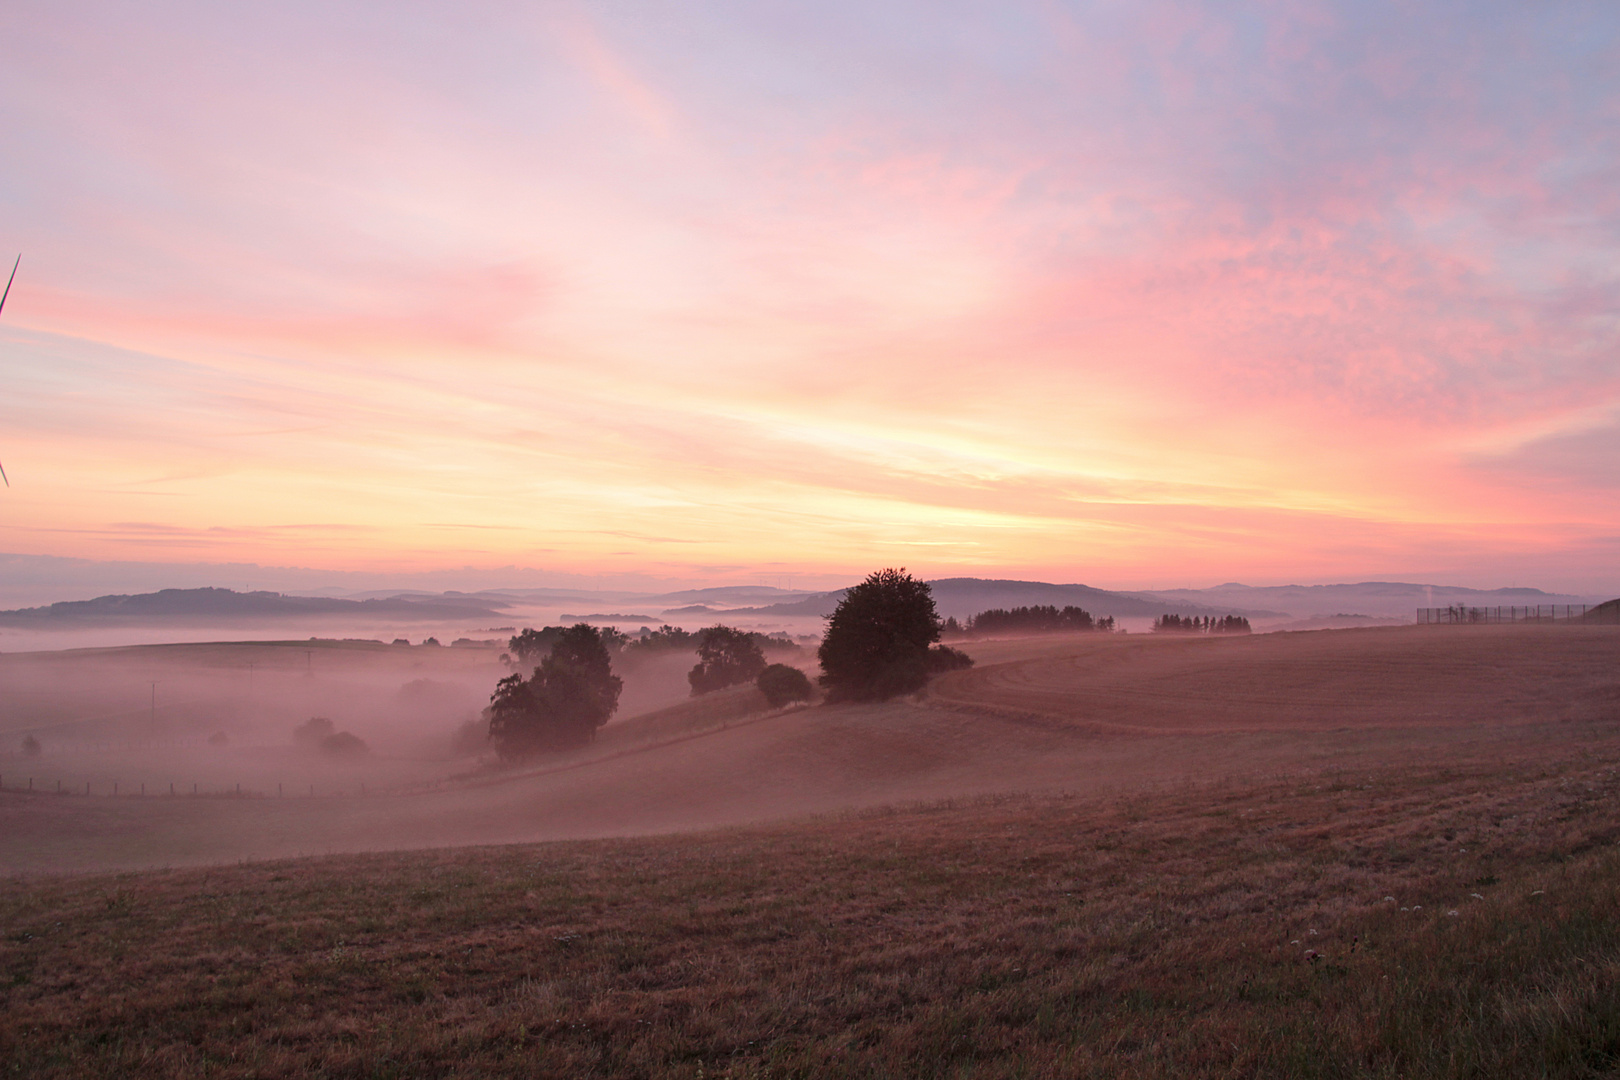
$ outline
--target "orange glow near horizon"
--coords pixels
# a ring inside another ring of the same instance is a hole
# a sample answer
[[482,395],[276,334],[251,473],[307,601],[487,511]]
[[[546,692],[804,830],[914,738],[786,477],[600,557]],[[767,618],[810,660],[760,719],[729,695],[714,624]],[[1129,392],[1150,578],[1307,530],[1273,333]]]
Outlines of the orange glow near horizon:
[[[1511,19],[1491,33],[1400,9],[1284,4],[1253,25],[1178,6],[1186,32],[1166,38],[1156,5],[1069,18],[1037,6],[909,37],[852,7],[829,6],[814,25],[743,9],[681,24],[572,6],[544,18],[364,14],[344,27],[297,7],[268,29],[261,16],[165,11],[147,24],[92,3],[97,31],[81,34],[41,5],[8,16],[1,87],[19,105],[2,241],[25,251],[18,287],[0,320],[0,454],[14,482],[0,506],[0,551],[107,560],[238,563],[411,573],[465,565],[718,583],[794,575],[829,584],[890,564],[935,576],[1014,576],[1122,587],[1406,576],[1599,592],[1619,589],[1620,366],[1613,355],[1613,231],[1572,226],[1579,214],[1613,223],[1613,140],[1596,138],[1620,93],[1614,72],[1571,64],[1572,40]],[[1529,59],[1506,71],[1493,58],[1527,39]],[[1620,41],[1616,17],[1600,16],[1587,36]],[[1562,96],[1550,89],[1571,69],[1588,82]]]

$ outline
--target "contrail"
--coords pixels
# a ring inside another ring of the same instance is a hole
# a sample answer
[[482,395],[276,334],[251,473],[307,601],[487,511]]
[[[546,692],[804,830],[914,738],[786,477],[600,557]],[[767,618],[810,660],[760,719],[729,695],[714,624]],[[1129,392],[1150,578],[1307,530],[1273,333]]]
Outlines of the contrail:
[[[9,297],[9,289],[14,281],[17,270],[20,263],[20,253],[19,253],[8,281],[3,293],[0,293],[0,312],[3,312],[4,301]],[[4,480],[5,487],[9,488],[9,479],[5,474],[2,463],[0,465],[0,480]]]

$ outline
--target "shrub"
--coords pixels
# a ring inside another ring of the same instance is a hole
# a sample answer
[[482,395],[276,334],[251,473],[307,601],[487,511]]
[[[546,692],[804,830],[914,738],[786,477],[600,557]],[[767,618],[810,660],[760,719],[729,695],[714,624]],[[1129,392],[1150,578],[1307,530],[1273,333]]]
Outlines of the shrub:
[[972,658],[959,650],[943,645],[935,645],[929,650],[928,655],[930,673],[935,674],[972,667],[974,662]]
[[39,757],[43,751],[40,743],[34,735],[30,734],[23,737],[21,744],[21,748],[24,755],[30,757]]
[[330,756],[351,758],[365,756],[368,752],[368,748],[364,741],[351,733],[344,731],[328,735],[320,741],[319,747],[322,752]]
[[755,683],[773,708],[779,708],[792,702],[809,700],[813,692],[811,682],[804,672],[797,668],[783,664],[771,664],[761,671]]
[[318,747],[322,741],[335,733],[335,726],[330,719],[323,717],[312,717],[309,721],[296,727],[293,732],[294,743],[307,746]]

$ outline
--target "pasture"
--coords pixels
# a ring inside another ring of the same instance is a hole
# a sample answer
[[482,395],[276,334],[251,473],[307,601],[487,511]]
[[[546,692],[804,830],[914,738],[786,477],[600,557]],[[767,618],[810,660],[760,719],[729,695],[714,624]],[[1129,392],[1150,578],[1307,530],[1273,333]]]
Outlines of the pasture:
[[530,769],[455,777],[423,793],[318,799],[89,799],[4,793],[0,863],[14,874],[0,903],[0,1057],[29,1075],[297,1076],[661,1075],[682,1076],[1599,1076],[1620,1067],[1620,632],[1611,627],[1483,627],[1360,630],[1191,640],[1099,635],[975,643],[976,668],[942,677],[919,700],[770,712],[743,690],[611,724],[595,747]]

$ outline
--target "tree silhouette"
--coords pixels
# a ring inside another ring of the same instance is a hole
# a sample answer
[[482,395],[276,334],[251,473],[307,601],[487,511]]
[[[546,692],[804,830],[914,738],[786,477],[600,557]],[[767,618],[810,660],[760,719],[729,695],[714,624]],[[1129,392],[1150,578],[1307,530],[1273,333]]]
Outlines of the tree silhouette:
[[879,700],[921,689],[932,672],[972,662],[958,652],[948,656],[929,647],[939,638],[941,627],[929,585],[907,574],[903,568],[878,571],[848,590],[831,616],[819,653],[823,671],[820,681],[829,691],[829,700]]
[[528,681],[516,674],[498,681],[488,709],[490,736],[502,758],[515,759],[587,744],[617,708],[623,680],[611,672],[611,661],[602,631],[583,623],[563,629]]
[[726,626],[712,626],[697,632],[698,665],[687,673],[686,681],[692,684],[692,695],[704,694],[754,680],[765,668],[765,652],[749,633]]
[[755,683],[773,708],[779,708],[791,702],[809,700],[814,692],[810,681],[803,671],[785,664],[771,664],[761,671]]

